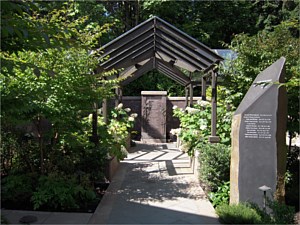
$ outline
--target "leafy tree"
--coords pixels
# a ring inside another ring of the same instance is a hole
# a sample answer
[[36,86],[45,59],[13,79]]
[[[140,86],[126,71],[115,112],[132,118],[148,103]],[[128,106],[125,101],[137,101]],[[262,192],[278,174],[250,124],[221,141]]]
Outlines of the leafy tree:
[[124,85],[124,90],[123,94],[125,95],[132,96],[139,96],[141,93],[141,91],[149,90],[150,91],[152,90],[167,91],[169,96],[184,96],[185,92],[184,87],[160,73],[154,70],[149,72],[145,74],[141,77],[129,84],[125,86]]
[[260,30],[272,30],[274,25],[278,25],[283,21],[293,19],[297,19],[299,16],[299,1],[289,0],[288,2],[287,0],[283,1],[272,1],[268,0],[266,1],[262,1],[256,0],[254,3],[254,9],[259,16],[256,25]]
[[292,31],[298,28],[298,20],[293,20],[289,21],[286,21],[276,26],[274,26],[272,31],[264,30],[253,36],[249,36],[245,34],[237,34],[229,47],[236,52],[237,52],[238,56],[233,62],[233,64],[224,78],[224,86],[226,87],[222,97],[237,107],[240,102],[257,75],[261,71],[273,63],[283,55],[286,59],[286,84],[288,95],[288,130],[291,136],[299,132],[298,129],[299,120],[298,113],[299,106],[298,95],[299,67],[300,61],[299,57],[300,45],[299,38],[294,36]]
[[[46,155],[46,147],[50,139],[52,148],[57,142],[59,135],[79,128],[81,117],[91,110],[97,110],[97,103],[107,96],[111,96],[111,90],[116,84],[116,80],[106,81],[102,78],[111,74],[96,74],[94,70],[98,64],[99,52],[89,50],[98,45],[98,40],[107,27],[86,23],[86,17],[75,17],[73,4],[64,4],[61,9],[56,9],[44,15],[40,15],[37,6],[33,4],[27,5],[23,2],[7,4],[17,11],[10,14],[6,12],[3,18],[4,24],[3,30],[12,30],[2,41],[1,57],[2,61],[1,78],[2,109],[1,114],[3,129],[9,130],[16,126],[32,122],[34,123],[40,154],[40,172],[45,173],[44,163]],[[46,132],[44,126],[44,119],[51,121],[51,129]],[[20,28],[24,30],[24,36],[19,35]],[[16,24],[10,29],[11,21]]]

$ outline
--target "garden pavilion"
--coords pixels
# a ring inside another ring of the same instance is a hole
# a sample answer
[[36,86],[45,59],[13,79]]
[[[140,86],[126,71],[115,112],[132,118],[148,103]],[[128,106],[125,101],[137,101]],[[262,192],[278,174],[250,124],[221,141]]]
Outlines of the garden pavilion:
[[[101,57],[102,62],[99,66],[99,72],[114,70],[120,71],[114,78],[121,78],[120,87],[116,89],[117,101],[120,102],[122,98],[122,86],[128,84],[149,71],[155,69],[166,76],[184,86],[186,91],[186,106],[191,106],[193,101],[193,88],[200,85],[202,89],[201,94],[202,100],[206,100],[206,87],[209,80],[212,87],[212,99],[211,97],[212,110],[211,131],[210,142],[218,142],[219,138],[216,134],[216,122],[217,114],[216,110],[217,104],[217,93],[216,89],[217,83],[217,65],[224,59],[211,49],[167,22],[158,17],[154,16],[133,28],[102,47],[103,53]],[[103,112],[107,115],[106,110],[107,104],[104,100]]]

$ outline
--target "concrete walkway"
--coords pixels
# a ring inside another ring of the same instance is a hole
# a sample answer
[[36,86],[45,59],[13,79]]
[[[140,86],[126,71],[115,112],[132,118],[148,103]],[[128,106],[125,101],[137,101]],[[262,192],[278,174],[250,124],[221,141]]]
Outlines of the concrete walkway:
[[102,201],[89,221],[92,224],[219,224],[218,220],[213,207],[207,199],[199,184],[188,156],[176,148],[174,144],[153,144],[153,145],[137,143],[136,147],[132,148],[128,158],[122,162]]
[[1,214],[8,220],[10,224],[20,224],[19,220],[25,216],[35,216],[38,220],[32,224],[145,224],[219,224],[218,220],[214,210],[198,183],[197,176],[193,173],[195,172],[188,156],[177,149],[174,144],[165,144],[149,145],[137,143],[137,146],[131,149],[131,152],[126,160],[122,161],[118,170],[101,202],[94,213],[67,213],[49,212],[6,210],[2,209]]

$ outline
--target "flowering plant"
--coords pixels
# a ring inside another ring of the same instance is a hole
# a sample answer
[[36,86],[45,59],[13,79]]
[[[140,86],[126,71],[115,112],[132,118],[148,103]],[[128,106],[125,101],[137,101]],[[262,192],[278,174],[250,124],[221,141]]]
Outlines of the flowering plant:
[[180,122],[180,129],[176,130],[177,135],[180,139],[181,140],[184,147],[186,148],[189,155],[193,155],[193,151],[195,146],[197,145],[199,141],[203,141],[201,140],[208,135],[207,129],[208,125],[208,120],[207,122],[205,115],[204,117],[206,107],[198,104],[193,107],[186,107],[184,110],[175,106],[173,108],[173,114],[174,116],[179,118]]
[[[208,101],[202,101],[198,100],[196,104],[192,107],[186,107],[185,110],[181,109],[176,106],[173,107],[173,115],[179,118],[180,122],[180,131],[177,136],[180,138],[183,143],[183,145],[187,148],[188,154],[193,155],[195,147],[200,144],[207,143],[208,137],[210,135],[211,115],[211,107]],[[218,115],[217,120],[217,132],[221,139],[221,143],[228,144],[230,143],[230,131],[232,114],[227,111],[225,107],[219,104],[217,111]]]
[[130,131],[133,128],[135,119],[138,115],[135,113],[131,113],[130,115],[131,109],[129,108],[123,108],[123,104],[121,102],[111,113],[111,118],[107,127],[108,134],[112,135],[111,136],[110,144],[110,154],[116,156],[119,160],[123,159],[127,156],[126,143],[127,138],[129,137]]

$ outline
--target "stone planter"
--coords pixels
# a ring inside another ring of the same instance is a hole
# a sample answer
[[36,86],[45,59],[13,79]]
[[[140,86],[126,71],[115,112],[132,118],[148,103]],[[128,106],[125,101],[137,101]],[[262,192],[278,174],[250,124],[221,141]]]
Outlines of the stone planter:
[[117,157],[113,157],[109,159],[108,158],[105,170],[105,177],[110,181],[111,181],[117,170],[119,165],[119,160],[118,162]]
[[129,133],[126,139],[125,146],[125,147],[128,152],[131,146],[131,134]]

